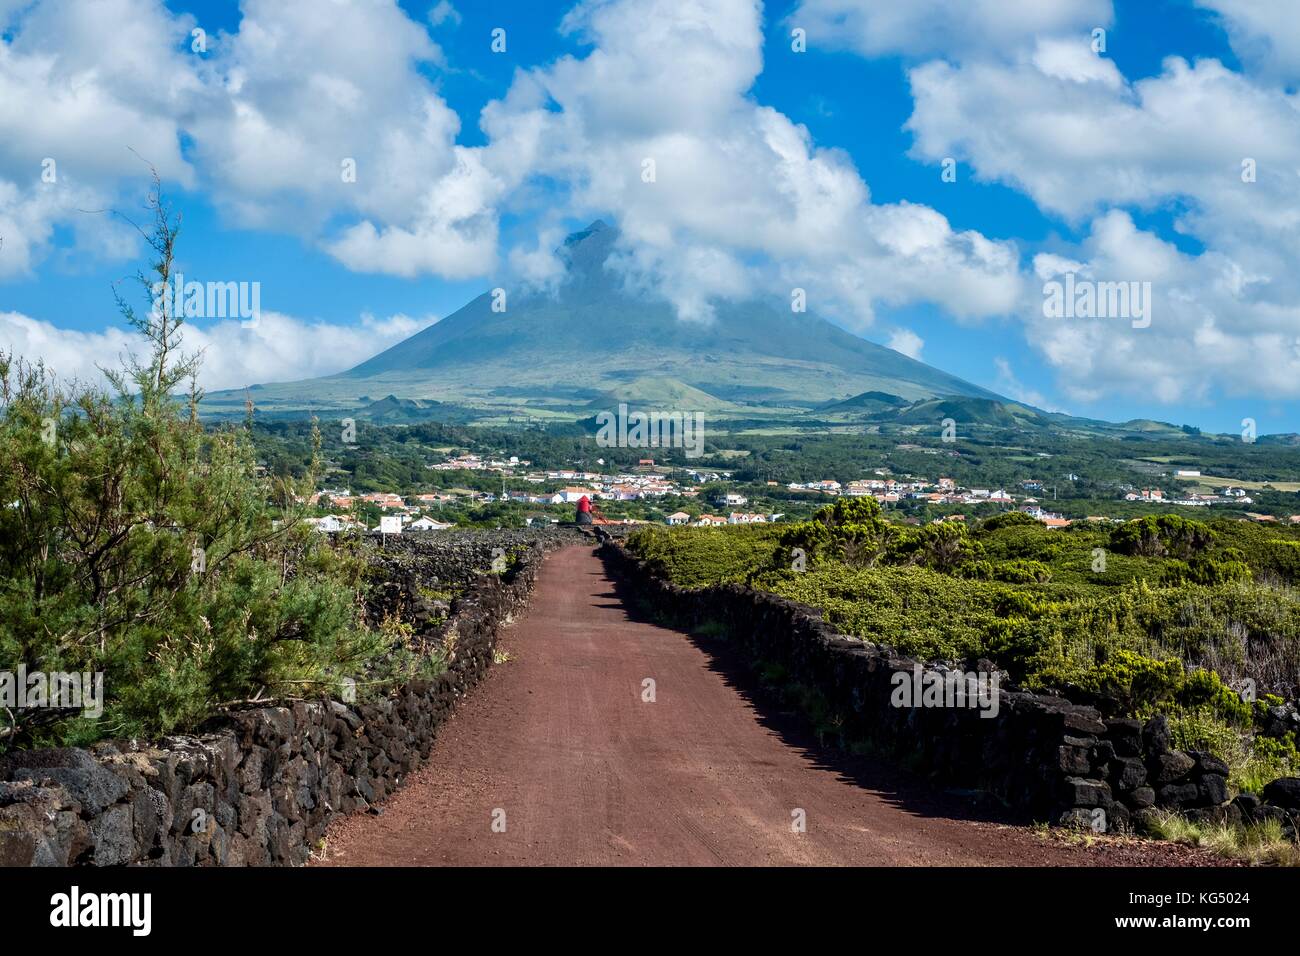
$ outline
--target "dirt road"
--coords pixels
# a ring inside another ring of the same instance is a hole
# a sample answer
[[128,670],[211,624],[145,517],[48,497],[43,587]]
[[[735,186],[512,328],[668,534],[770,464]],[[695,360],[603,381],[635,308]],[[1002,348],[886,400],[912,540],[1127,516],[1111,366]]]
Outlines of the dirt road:
[[[325,865],[762,865],[766,864],[965,865],[1169,865],[1212,862],[1200,853],[1169,845],[1104,840],[1086,847],[1023,828],[970,819],[961,802],[876,762],[821,751],[795,715],[777,713],[750,696],[742,668],[687,635],[630,617],[601,563],[588,548],[573,546],[547,558],[530,609],[503,636],[502,647],[510,656],[473,693],[442,730],[428,764],[388,801],[381,815],[355,814],[333,825],[326,839]],[[645,680],[653,680],[653,701],[648,701]]]

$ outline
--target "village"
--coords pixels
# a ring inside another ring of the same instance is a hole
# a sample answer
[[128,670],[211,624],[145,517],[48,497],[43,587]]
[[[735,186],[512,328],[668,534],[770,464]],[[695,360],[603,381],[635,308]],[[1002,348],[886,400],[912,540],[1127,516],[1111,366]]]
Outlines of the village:
[[[431,512],[452,505],[487,505],[503,502],[542,506],[575,505],[585,497],[592,503],[654,500],[672,497],[698,499],[701,486],[729,482],[732,473],[681,469],[680,479],[661,473],[653,459],[641,459],[635,472],[605,474],[578,469],[530,470],[531,462],[513,457],[497,460],[467,453],[427,467],[434,471],[488,472],[502,476],[502,492],[469,491],[442,491],[404,496],[391,492],[374,492],[354,496],[348,489],[323,489],[307,500],[308,504],[334,513],[305,520],[321,531],[365,530],[386,532],[443,530],[455,525],[432,516]],[[733,511],[726,514],[701,514],[695,517],[680,511],[667,516],[666,522],[673,525],[690,523],[700,526],[763,523],[779,520],[783,514]],[[346,513],[364,502],[385,513],[379,526],[369,527]],[[742,494],[722,493],[709,500],[719,507],[742,507],[749,501]],[[506,480],[545,487],[549,490],[506,489]],[[557,522],[559,518],[540,514],[525,520]],[[612,523],[638,524],[644,521],[626,519]]]
[[[667,524],[703,527],[771,523],[786,517],[784,512],[746,510],[750,496],[727,487],[732,483],[732,472],[657,465],[655,459],[641,459],[634,469],[608,473],[579,468],[545,470],[532,468],[532,462],[514,457],[493,457],[467,453],[455,455],[425,467],[436,473],[468,472],[501,478],[500,492],[457,488],[405,495],[386,490],[355,494],[345,488],[323,488],[305,502],[321,513],[306,520],[322,532],[357,531],[392,533],[444,530],[456,526],[457,512],[500,502],[537,506],[540,511],[523,519],[528,524],[562,521],[552,506],[575,506],[585,497],[595,508],[600,524],[643,524],[646,518],[606,519],[600,511],[601,503],[621,502],[698,501],[702,507],[673,511],[657,519]],[[1073,521],[1045,506],[1042,497],[1048,493],[1042,481],[1024,480],[1011,491],[1004,488],[961,487],[950,477],[891,476],[886,469],[875,469],[872,477],[842,482],[830,479],[790,483],[763,482],[775,497],[871,497],[886,508],[904,506],[970,507],[986,505],[1021,511],[1049,527],[1066,528]],[[1220,504],[1247,505],[1253,501],[1242,488],[1225,487],[1212,494],[1167,494],[1158,487],[1131,489],[1125,486],[1118,497],[1125,502],[1198,507]],[[368,524],[357,513],[366,505],[371,515],[379,514],[378,524]],[[963,513],[930,519],[934,522],[967,520]],[[1089,522],[1122,520],[1103,516],[1088,516]],[[1198,472],[1178,472],[1177,478],[1200,477]],[[1270,515],[1248,516],[1257,520],[1273,520]]]

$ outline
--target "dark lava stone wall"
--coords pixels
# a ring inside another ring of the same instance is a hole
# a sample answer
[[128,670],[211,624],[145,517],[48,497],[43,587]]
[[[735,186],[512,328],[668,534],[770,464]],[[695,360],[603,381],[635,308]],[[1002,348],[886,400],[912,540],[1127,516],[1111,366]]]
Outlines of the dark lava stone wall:
[[[818,689],[847,741],[870,741],[945,784],[990,793],[1019,816],[1110,831],[1140,829],[1151,808],[1169,808],[1206,822],[1249,822],[1267,817],[1280,818],[1293,836],[1300,811],[1300,778],[1284,778],[1266,787],[1262,799],[1249,794],[1229,800],[1226,765],[1212,754],[1174,749],[1167,720],[1105,719],[1097,709],[1054,696],[1024,692],[1000,680],[998,714],[989,718],[968,707],[899,707],[892,704],[895,672],[912,673],[917,660],[836,632],[814,608],[736,584],[688,590],[661,579],[616,541],[604,539],[601,556],[626,589],[656,611],[687,627],[720,623],[748,661],[782,665],[788,682]],[[944,666],[920,662],[925,671],[947,672]]]
[[[380,802],[427,758],[439,725],[491,666],[498,632],[528,601],[545,550],[573,540],[569,535],[452,534],[436,539],[388,544],[426,579],[455,580],[466,590],[450,604],[448,619],[435,622],[444,643],[454,634],[454,657],[437,680],[414,682],[382,700],[352,705],[325,699],[241,710],[219,718],[202,735],[169,737],[152,744],[121,741],[91,747],[12,752],[0,758],[0,865],[292,865],[303,864],[333,818]],[[505,575],[477,575],[489,564],[492,547],[517,548],[519,560]]]

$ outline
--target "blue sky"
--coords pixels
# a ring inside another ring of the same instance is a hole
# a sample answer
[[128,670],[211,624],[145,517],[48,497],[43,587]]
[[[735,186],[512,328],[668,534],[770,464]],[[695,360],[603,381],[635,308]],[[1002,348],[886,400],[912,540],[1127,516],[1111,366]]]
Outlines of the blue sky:
[[[1251,416],[1261,432],[1300,431],[1300,297],[1293,265],[1300,250],[1300,169],[1289,147],[1300,143],[1300,38],[1250,0],[1041,0],[1034,21],[990,0],[963,5],[839,0],[538,3],[361,0],[331,17],[331,3],[195,2],[0,2],[0,95],[30,108],[0,114],[0,343],[82,376],[125,344],[110,287],[135,269],[141,249],[118,218],[89,209],[137,210],[148,184],[127,146],[157,163],[184,218],[181,265],[188,278],[260,281],[270,332],[196,319],[196,341],[208,349],[214,386],[303,377],[348,367],[497,284],[546,281],[555,267],[546,254],[564,233],[600,216],[625,227],[629,267],[696,322],[719,297],[806,285],[812,307],[852,330],[999,392],[1073,414],[1120,420],[1144,416],[1234,433]],[[1064,265],[1099,279],[1150,280],[1157,292],[1151,330],[1112,320],[1066,326],[1043,321],[1041,285]],[[667,188],[647,203],[634,176],[609,176],[609,164],[656,154]],[[356,147],[363,188],[341,193],[319,169]],[[1237,157],[1259,157],[1258,180],[1243,188]],[[59,159],[60,182],[41,184],[40,162]],[[791,29],[807,29],[807,52],[791,50]],[[196,25],[210,38],[206,53],[189,49]],[[957,182],[942,181],[941,159],[956,158]],[[490,49],[494,28],[506,30],[507,52]],[[1090,50],[1093,27],[1105,29],[1105,51]],[[375,167],[399,170],[375,185]]]

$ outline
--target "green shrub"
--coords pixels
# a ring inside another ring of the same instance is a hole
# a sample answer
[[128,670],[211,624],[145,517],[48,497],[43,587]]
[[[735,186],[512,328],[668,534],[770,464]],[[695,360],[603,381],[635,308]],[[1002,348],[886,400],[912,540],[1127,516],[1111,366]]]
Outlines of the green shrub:
[[1289,733],[1282,738],[1272,738],[1257,734],[1252,739],[1246,761],[1234,774],[1230,782],[1243,791],[1258,793],[1270,782],[1284,776],[1300,776],[1300,754],[1295,733]]
[[1234,547],[1206,554],[1199,554],[1187,562],[1172,560],[1166,562],[1164,580],[1171,584],[1191,583],[1205,585],[1216,585],[1251,580],[1253,576],[1251,569],[1244,559],[1243,553]]
[[1025,512],[1019,511],[1011,511],[993,516],[983,521],[978,528],[981,533],[989,533],[1012,527],[1020,527],[1043,528],[1042,523]]
[[1048,566],[1038,561],[1020,559],[993,565],[993,576],[996,580],[1012,583],[1033,583],[1044,584],[1051,580],[1052,573]]
[[875,562],[884,546],[884,538],[890,527],[883,517],[880,505],[871,497],[844,497],[816,511],[810,520],[788,526],[781,531],[780,544],[789,551],[798,548],[813,562],[840,560],[851,566],[869,566]]
[[[296,496],[315,481],[314,469],[302,486],[260,478],[247,427],[206,430],[197,419],[196,358],[181,355],[180,322],[165,306],[142,317],[123,304],[124,316],[153,347],[148,359],[109,375],[113,390],[61,385],[44,371],[0,353],[0,501],[11,505],[0,509],[0,668],[104,673],[104,716],[94,723],[80,717],[48,725],[49,711],[18,710],[0,726],[0,744],[162,733],[191,729],[219,704],[248,697],[329,693],[346,677],[363,675],[373,658],[394,651],[390,642],[359,625],[359,565],[356,559],[331,549],[297,520]],[[154,269],[160,282],[170,280],[175,228],[155,193]],[[189,379],[189,402],[177,403],[172,394]]]
[[665,526],[648,526],[638,529],[628,536],[627,547],[635,554],[650,563],[655,572],[681,586],[695,588],[726,582],[744,583],[758,568],[776,564],[783,528],[778,525],[732,525],[725,528],[669,528]]
[[1110,539],[1111,549],[1122,554],[1151,557],[1168,556],[1187,559],[1210,547],[1215,537],[1209,527],[1197,521],[1170,514],[1156,516],[1149,516],[1127,522],[1112,531]]

